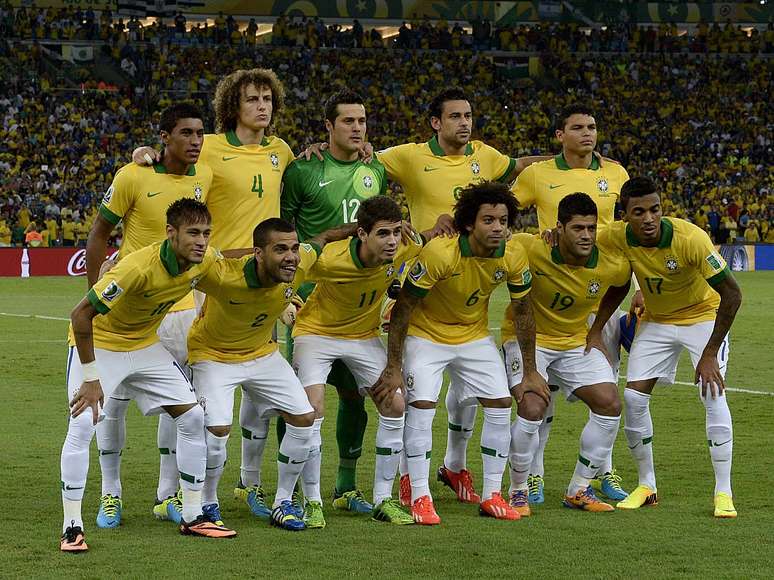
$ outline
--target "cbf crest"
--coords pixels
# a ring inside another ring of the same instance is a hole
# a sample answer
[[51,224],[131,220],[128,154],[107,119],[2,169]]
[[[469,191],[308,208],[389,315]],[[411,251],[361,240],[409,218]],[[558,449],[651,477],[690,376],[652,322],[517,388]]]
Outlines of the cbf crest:
[[593,279],[588,282],[587,288],[587,298],[594,298],[598,297],[601,289],[601,284],[599,280]]
[[292,286],[289,286],[285,288],[284,294],[285,300],[289,300],[292,296],[294,291]]
[[395,269],[393,265],[391,264],[387,267],[386,272],[386,276],[387,278],[391,278],[394,274],[395,273]]
[[517,373],[520,371],[521,367],[521,362],[518,356],[513,358],[511,362],[511,370],[513,373]]
[[200,183],[197,182],[194,187],[193,189],[194,199],[200,202],[203,194],[203,189]]
[[413,371],[411,371],[407,373],[407,374],[405,382],[407,389],[409,390],[413,389],[415,383],[415,379]]
[[471,168],[472,172],[475,176],[478,176],[481,170],[480,165],[477,161],[473,161],[471,164]]
[[609,188],[609,185],[607,179],[603,177],[597,180],[597,187],[599,192],[602,193],[607,193]]
[[279,164],[279,158],[277,154],[275,153],[271,153],[270,157],[270,161],[274,170],[278,170]]
[[363,184],[363,186],[367,189],[372,189],[374,181],[371,175],[365,175],[362,180]]
[[501,268],[498,268],[494,271],[493,276],[493,281],[496,283],[502,282],[505,278],[506,274],[505,270]]
[[677,257],[668,254],[665,258],[665,265],[666,269],[669,273],[673,273],[679,271],[679,263]]
[[190,285],[191,289],[194,289],[200,280],[201,276],[196,276],[190,281]]

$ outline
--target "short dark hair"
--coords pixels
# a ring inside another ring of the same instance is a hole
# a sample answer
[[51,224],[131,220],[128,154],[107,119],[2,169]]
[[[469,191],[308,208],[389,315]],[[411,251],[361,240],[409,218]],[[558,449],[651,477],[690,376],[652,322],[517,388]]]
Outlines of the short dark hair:
[[468,97],[462,89],[457,87],[453,87],[446,89],[437,95],[431,102],[428,110],[430,118],[436,117],[440,119],[442,115],[444,103],[448,101],[459,100],[469,101]]
[[620,203],[625,212],[630,199],[643,197],[654,193],[658,194],[658,189],[656,183],[648,177],[633,177],[626,181],[621,188],[620,197]]
[[338,109],[338,105],[343,104],[357,104],[364,105],[364,100],[362,96],[355,91],[348,89],[343,89],[329,96],[324,105],[325,114],[325,118],[333,124],[335,124],[335,120],[339,114]]
[[514,226],[518,209],[518,203],[515,197],[506,184],[493,181],[485,181],[467,187],[463,189],[454,208],[454,225],[458,232],[466,233],[468,226],[474,226],[480,207],[485,204],[496,205],[503,204],[508,208],[508,228]]
[[166,214],[166,218],[167,224],[171,225],[178,230],[183,224],[207,223],[211,223],[211,216],[206,204],[191,198],[181,198],[172,203],[168,208]]
[[358,210],[358,214],[357,221],[358,227],[363,229],[366,233],[370,233],[374,226],[379,221],[398,222],[402,220],[402,213],[400,208],[396,202],[384,195],[379,195],[367,199],[362,202]]
[[555,129],[563,131],[570,116],[577,114],[586,115],[594,117],[594,112],[590,106],[582,103],[573,103],[563,108],[555,120]]
[[288,221],[281,218],[270,218],[261,222],[254,228],[253,235],[253,245],[257,248],[263,248],[268,244],[270,235],[274,232],[291,233],[296,231],[294,225]]
[[598,209],[596,204],[588,194],[581,192],[576,192],[563,197],[558,206],[558,221],[565,225],[571,220],[573,216],[598,216]]
[[203,120],[203,115],[200,108],[191,103],[176,103],[165,108],[161,111],[159,126],[160,130],[168,133],[172,132],[180,119],[191,118]]

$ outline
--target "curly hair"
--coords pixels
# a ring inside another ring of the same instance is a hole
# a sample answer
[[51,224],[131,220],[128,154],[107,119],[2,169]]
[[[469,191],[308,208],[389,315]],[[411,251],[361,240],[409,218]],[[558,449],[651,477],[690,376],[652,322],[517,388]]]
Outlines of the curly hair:
[[238,70],[222,78],[217,85],[213,102],[213,106],[215,113],[215,129],[217,133],[236,130],[239,114],[240,100],[243,88],[251,84],[257,87],[268,86],[272,94],[272,114],[270,120],[270,129],[274,120],[284,106],[285,91],[282,83],[274,72],[269,69],[256,68],[247,70],[243,69]]
[[507,185],[493,181],[483,181],[483,182],[471,185],[463,189],[454,208],[454,225],[458,232],[462,233],[466,232],[468,227],[474,227],[480,207],[485,204],[496,205],[505,205],[508,211],[508,227],[512,228],[515,224],[516,216],[518,209],[518,202]]

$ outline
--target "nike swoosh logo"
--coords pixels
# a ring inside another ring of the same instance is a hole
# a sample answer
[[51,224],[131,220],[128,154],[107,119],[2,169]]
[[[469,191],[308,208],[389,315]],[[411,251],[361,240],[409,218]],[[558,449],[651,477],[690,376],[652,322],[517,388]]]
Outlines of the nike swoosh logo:
[[425,455],[425,453],[415,454],[417,455],[411,455],[407,453],[406,456],[408,458],[424,457]]
[[195,479],[196,483],[202,483],[206,480],[202,479],[203,480],[196,479],[196,481]]
[[78,486],[71,486],[67,485],[63,488],[66,490],[75,490],[84,489],[84,486],[76,487]]
[[454,273],[450,276],[453,277],[459,276],[462,274],[460,273]]
[[732,441],[732,439],[730,439],[722,443],[717,443],[713,442],[713,446],[716,447],[722,446]]
[[152,293],[144,293],[143,296],[145,298],[149,298],[153,296],[155,294],[151,292]]
[[541,276],[546,276],[546,274],[544,272],[537,270],[535,272],[536,275]]
[[549,187],[550,190],[552,190],[556,188],[562,187],[563,185],[564,184],[554,185],[550,184]]
[[362,451],[362,446],[355,448],[350,447],[348,452],[351,454],[354,454],[359,452]]
[[229,161],[237,158],[239,156],[223,156],[222,159],[224,161]]
[[243,305],[248,303],[246,302],[238,302],[231,300],[229,300],[229,304],[236,305]]
[[306,462],[306,460],[299,461],[291,460],[290,463],[293,464],[302,464]]
[[509,456],[506,454],[507,455],[500,454],[498,452],[497,457],[500,458],[506,458],[506,460]]
[[327,181],[320,181],[319,180],[318,185],[322,188],[336,180],[331,180]]
[[641,444],[639,443],[638,443],[633,446],[628,446],[627,444],[627,447],[631,450],[635,449],[636,448]]
[[424,169],[425,172],[431,172],[436,170],[440,168],[434,167],[425,166]]
[[99,454],[102,455],[108,455],[121,453],[118,451],[100,451]]
[[148,198],[151,198],[160,194],[164,192],[148,192],[147,195]]

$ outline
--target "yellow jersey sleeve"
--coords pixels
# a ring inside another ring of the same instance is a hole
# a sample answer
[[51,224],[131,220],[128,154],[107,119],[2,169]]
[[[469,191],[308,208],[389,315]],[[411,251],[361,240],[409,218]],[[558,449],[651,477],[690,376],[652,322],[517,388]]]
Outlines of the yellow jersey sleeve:
[[[134,205],[137,193],[135,186],[135,164],[131,163],[121,168],[117,172],[111,185],[105,193],[101,204],[99,210],[100,215],[110,223],[114,225],[118,224]],[[158,240],[148,240],[149,244]]]
[[452,272],[452,264],[445,250],[445,245],[439,244],[427,244],[419,253],[413,266],[409,272],[406,282],[408,291],[419,297],[424,297],[440,281],[449,277]]
[[505,182],[513,170],[516,164],[516,160],[502,153],[488,145],[483,144],[478,152],[484,166],[492,168],[492,179],[501,182]]
[[316,264],[320,259],[322,255],[322,250],[317,244],[311,243],[301,243],[299,249],[300,260],[294,280],[294,285],[299,285],[307,280],[311,280],[310,274]]
[[527,208],[536,204],[536,175],[535,164],[532,164],[523,170],[518,176],[512,187],[512,190],[521,208]]
[[387,172],[389,178],[401,182],[407,178],[412,173],[412,152],[415,146],[414,144],[403,144],[377,152],[377,159],[383,164]]
[[708,235],[703,231],[697,227],[691,231],[690,235],[687,237],[685,250],[687,262],[694,264],[708,283],[714,287],[724,280],[731,273],[725,260],[716,250]]
[[507,282],[507,286],[511,300],[520,299],[530,292],[532,277],[526,250],[520,242],[512,239],[507,243],[512,251],[505,253],[508,260],[508,268],[509,276]]
[[136,288],[142,285],[143,275],[143,269],[132,259],[124,259],[119,262],[99,280],[95,284],[89,291],[87,295],[89,301],[98,313],[104,315],[121,303],[124,298]]

